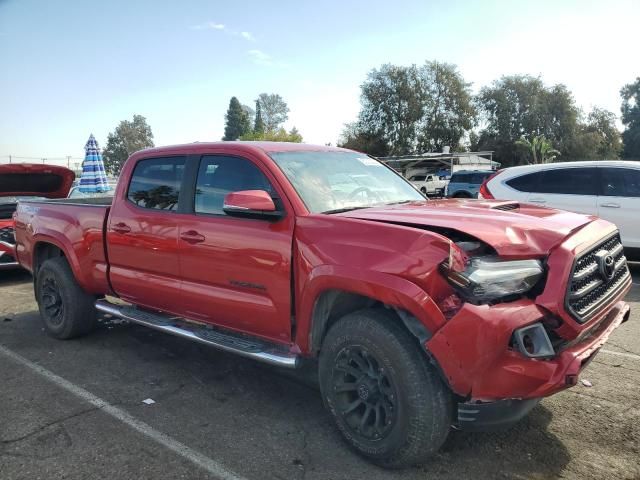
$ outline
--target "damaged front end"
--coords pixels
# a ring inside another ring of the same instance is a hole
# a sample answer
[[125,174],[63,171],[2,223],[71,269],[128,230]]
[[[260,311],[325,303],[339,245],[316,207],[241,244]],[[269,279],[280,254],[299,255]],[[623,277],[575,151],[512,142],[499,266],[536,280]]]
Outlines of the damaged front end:
[[[543,398],[575,385],[580,373],[593,358],[614,330],[629,317],[629,306],[622,300],[629,288],[624,272],[607,279],[583,280],[579,283],[573,279],[585,277],[592,271],[606,249],[614,256],[614,264],[626,269],[625,261],[616,245],[615,232],[602,235],[604,224],[591,225],[550,251],[545,259],[502,259],[483,244],[464,242],[452,242],[450,257],[440,265],[440,271],[459,298],[459,309],[447,316],[448,322],[424,345],[438,363],[451,388],[459,398],[456,427],[467,430],[487,430],[510,425],[526,415]],[[586,292],[598,292],[602,289],[601,297],[590,300],[599,309],[585,322],[566,307],[568,300]]]

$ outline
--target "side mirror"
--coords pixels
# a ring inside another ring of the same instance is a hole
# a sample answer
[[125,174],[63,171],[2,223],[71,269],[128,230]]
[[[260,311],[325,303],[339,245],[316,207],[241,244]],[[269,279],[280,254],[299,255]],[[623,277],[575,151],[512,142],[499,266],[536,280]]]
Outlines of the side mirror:
[[227,215],[241,217],[254,218],[277,219],[282,217],[282,212],[277,211],[274,202],[269,194],[263,190],[247,190],[229,193],[224,197],[223,210]]

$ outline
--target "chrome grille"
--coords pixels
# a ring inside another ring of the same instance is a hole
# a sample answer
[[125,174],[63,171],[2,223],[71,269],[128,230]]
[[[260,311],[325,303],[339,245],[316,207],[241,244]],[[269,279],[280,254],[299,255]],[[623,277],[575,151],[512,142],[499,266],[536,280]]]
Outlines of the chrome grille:
[[0,241],[7,243],[11,245],[15,245],[14,227],[4,227],[4,228],[0,228]]
[[582,254],[575,260],[570,279],[566,301],[566,307],[569,312],[578,322],[583,323],[587,321],[596,314],[614,298],[630,281],[630,275],[619,234],[617,233]]

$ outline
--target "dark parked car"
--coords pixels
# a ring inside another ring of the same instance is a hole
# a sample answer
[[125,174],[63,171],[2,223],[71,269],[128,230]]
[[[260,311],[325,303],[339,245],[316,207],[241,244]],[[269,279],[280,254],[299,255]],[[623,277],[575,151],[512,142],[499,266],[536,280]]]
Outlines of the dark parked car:
[[454,172],[448,185],[446,191],[446,196],[450,198],[477,198],[480,186],[486,178],[494,173],[493,171],[470,171],[463,170]]

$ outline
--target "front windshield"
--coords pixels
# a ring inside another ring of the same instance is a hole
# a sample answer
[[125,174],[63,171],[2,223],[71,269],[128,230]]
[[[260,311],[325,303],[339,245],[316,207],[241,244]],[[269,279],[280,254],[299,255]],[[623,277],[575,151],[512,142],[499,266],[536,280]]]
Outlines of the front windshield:
[[328,213],[385,204],[401,203],[412,201],[424,201],[425,199],[410,183],[376,160],[355,152],[320,152],[298,151],[269,154],[283,171],[306,205],[312,213]]

